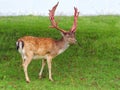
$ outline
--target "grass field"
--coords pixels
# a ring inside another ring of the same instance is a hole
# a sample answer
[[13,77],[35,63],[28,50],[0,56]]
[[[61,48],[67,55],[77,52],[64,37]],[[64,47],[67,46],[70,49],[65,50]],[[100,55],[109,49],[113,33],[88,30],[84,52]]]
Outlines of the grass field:
[[[20,55],[16,49],[16,40],[20,37],[27,35],[29,35],[41,37],[51,37],[55,39],[59,39],[61,37],[60,33],[56,30],[48,27],[50,24],[48,17],[36,16],[17,16],[13,17],[9,16],[10,17],[0,17],[0,90],[120,90],[120,16],[89,16],[79,17],[78,24],[77,32],[76,33],[76,37],[80,45],[80,47],[78,44],[70,46],[65,52],[55,58],[54,58],[52,67],[54,68],[52,70],[54,82],[50,82],[48,79],[48,73],[47,66],[45,69],[43,74],[45,78],[44,78],[40,80],[38,78],[38,74],[41,67],[41,60],[32,61],[28,68],[29,74],[31,81],[29,84],[25,82],[24,72],[23,72],[21,56]],[[73,21],[73,17],[66,17],[62,16],[62,17],[57,16],[56,19],[59,23],[59,26],[67,30],[72,26]]]

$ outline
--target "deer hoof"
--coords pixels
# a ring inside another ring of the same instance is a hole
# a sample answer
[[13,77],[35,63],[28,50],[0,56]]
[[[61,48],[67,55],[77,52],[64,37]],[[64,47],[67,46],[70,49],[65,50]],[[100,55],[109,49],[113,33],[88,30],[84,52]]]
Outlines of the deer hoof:
[[39,75],[39,79],[42,79],[42,75]]
[[54,80],[51,78],[48,79],[53,82]]
[[30,83],[30,80],[26,80],[27,83]]

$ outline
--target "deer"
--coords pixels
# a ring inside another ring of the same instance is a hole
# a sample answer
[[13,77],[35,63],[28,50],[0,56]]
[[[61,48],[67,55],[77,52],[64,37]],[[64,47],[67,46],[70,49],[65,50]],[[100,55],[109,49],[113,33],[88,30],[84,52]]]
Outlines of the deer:
[[60,31],[62,36],[61,39],[57,40],[56,40],[52,38],[40,37],[28,36],[24,36],[20,38],[16,41],[16,45],[17,49],[20,54],[22,58],[22,63],[23,69],[25,76],[26,82],[29,83],[30,81],[28,74],[28,69],[27,71],[28,66],[32,60],[37,59],[41,59],[42,61],[42,65],[39,73],[39,77],[41,80],[42,76],[43,70],[47,62],[48,67],[49,77],[50,82],[51,81],[54,81],[52,77],[51,68],[52,70],[52,59],[54,58],[65,51],[71,44],[75,44],[77,40],[76,41],[75,35],[77,24],[77,22],[79,14],[78,10],[75,6],[74,9],[74,20],[72,28],[68,31],[65,30],[60,28],[54,18],[54,14],[57,7],[59,3],[59,1],[55,6],[54,5],[50,11],[49,9],[49,17],[51,24],[50,28],[54,28],[59,31]]

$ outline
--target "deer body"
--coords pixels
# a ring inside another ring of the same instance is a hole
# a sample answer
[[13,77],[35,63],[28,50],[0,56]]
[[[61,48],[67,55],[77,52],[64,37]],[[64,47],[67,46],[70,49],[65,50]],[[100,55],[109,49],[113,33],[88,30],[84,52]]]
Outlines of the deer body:
[[76,41],[75,36],[76,24],[79,13],[78,11],[77,13],[77,8],[73,8],[75,9],[74,20],[74,22],[72,27],[70,31],[66,31],[62,29],[60,29],[57,25],[57,24],[54,19],[54,13],[56,9],[57,5],[58,7],[58,2],[52,9],[52,10],[48,11],[50,12],[49,15],[50,20],[52,25],[52,28],[55,28],[61,32],[62,36],[63,37],[59,40],[55,40],[51,38],[36,37],[30,36],[25,36],[18,39],[16,43],[17,48],[22,57],[23,63],[22,63],[25,75],[26,81],[29,82],[30,82],[29,76],[28,75],[27,68],[30,63],[33,59],[42,59],[42,65],[39,75],[40,79],[42,77],[42,73],[47,60],[49,74],[49,78],[52,82],[53,81],[52,77],[51,70],[52,59],[63,52],[68,48],[70,44],[74,44]]
[[[51,38],[42,38],[30,36],[27,36],[23,37],[19,39],[18,39],[17,43],[24,43],[24,44],[23,48],[20,49],[22,49],[22,53],[21,51],[18,51],[22,54],[21,55],[25,54],[23,58],[24,60],[27,56],[27,53],[31,52],[33,57],[31,58],[34,59],[47,59],[47,56],[50,56],[54,58],[56,56],[60,54],[64,51],[69,47],[69,43],[64,40],[63,38],[59,40],[55,40]],[[17,45],[20,47],[21,47],[23,46],[21,46]]]

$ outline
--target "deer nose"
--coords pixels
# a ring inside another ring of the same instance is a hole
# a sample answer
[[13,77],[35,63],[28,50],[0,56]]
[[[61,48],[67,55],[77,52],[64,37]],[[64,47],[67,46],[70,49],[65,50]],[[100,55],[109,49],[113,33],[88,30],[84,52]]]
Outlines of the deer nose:
[[76,38],[75,41],[76,44],[78,42]]
[[74,44],[76,44],[77,40],[75,38],[74,40]]

